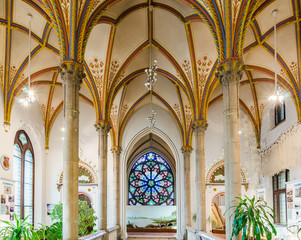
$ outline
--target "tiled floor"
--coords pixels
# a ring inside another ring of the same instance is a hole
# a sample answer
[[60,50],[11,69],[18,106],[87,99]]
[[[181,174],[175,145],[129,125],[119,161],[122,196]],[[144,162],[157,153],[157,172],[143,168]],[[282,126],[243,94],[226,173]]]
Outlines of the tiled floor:
[[128,234],[127,232],[128,236],[171,236],[171,237],[176,235],[175,233],[171,233],[157,232],[128,232]]
[[221,234],[216,233],[212,234],[216,237],[223,238],[221,239],[226,239],[226,235],[225,234]]

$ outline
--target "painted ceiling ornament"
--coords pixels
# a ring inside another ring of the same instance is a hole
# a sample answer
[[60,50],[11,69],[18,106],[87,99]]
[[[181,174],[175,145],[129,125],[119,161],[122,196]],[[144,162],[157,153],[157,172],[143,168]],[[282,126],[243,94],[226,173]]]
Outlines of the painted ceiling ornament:
[[182,120],[181,112],[179,104],[174,104],[173,108],[177,115],[180,120]]
[[108,81],[108,87],[110,87],[116,74],[118,69],[119,69],[120,65],[121,64],[117,61],[119,60],[112,60],[110,68],[109,76]]
[[241,3],[241,0],[232,0],[232,14],[233,22],[236,22],[237,17]]
[[70,5],[70,0],[62,0],[61,3],[62,8],[63,12],[66,22],[67,26],[71,25],[70,24],[69,21],[70,17],[69,19]]
[[122,120],[123,120],[126,114],[128,109],[128,105],[126,104],[122,106],[121,119]]
[[91,73],[93,77],[96,84],[96,86],[101,96],[103,87],[104,70],[105,66],[104,61],[97,57],[95,57],[89,61],[89,67],[91,71]]
[[118,110],[118,106],[115,104],[114,104],[111,109],[111,115],[110,113],[112,124],[114,129],[117,129],[117,124]]
[[193,76],[192,72],[192,68],[191,63],[189,59],[184,59],[184,62],[183,60],[182,66],[192,87],[193,89],[194,85]]
[[[294,61],[293,60],[289,66],[290,70],[292,73],[292,74],[296,81],[298,78],[298,67],[296,62]],[[290,79],[289,74],[288,76],[287,70],[286,70],[282,68],[280,71],[280,74],[286,79]]]
[[3,64],[0,64],[0,82],[2,89],[4,85],[3,86],[4,80],[4,68]]
[[186,126],[187,130],[190,124],[191,124],[192,118],[192,113],[191,106],[189,104],[185,104],[184,106],[185,118],[186,122]]
[[197,60],[197,69],[198,81],[199,95],[201,96],[205,87],[206,83],[208,77],[213,64],[213,62],[211,58],[208,58],[210,57],[206,55]]

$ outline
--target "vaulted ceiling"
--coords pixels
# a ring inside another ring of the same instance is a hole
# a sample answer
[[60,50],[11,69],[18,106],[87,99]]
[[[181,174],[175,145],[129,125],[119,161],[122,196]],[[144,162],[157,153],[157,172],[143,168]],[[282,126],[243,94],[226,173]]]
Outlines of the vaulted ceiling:
[[[183,146],[191,144],[192,122],[197,119],[206,119],[208,107],[222,97],[222,91],[215,74],[218,63],[228,58],[238,57],[242,59],[246,67],[241,83],[240,92],[240,101],[242,109],[247,113],[253,123],[259,145],[262,116],[274,87],[274,36],[272,11],[278,8],[277,23],[277,71],[279,83],[293,100],[295,104],[299,120],[301,121],[300,104],[301,34],[301,0],[234,0],[230,1],[212,0],[106,0],[79,1],[65,0],[0,0],[0,79],[4,97],[5,124],[9,126],[12,109],[22,96],[28,80],[28,13],[32,14],[31,63],[32,84],[44,119],[47,149],[52,125],[63,106],[63,88],[57,69],[61,61],[71,57],[83,64],[86,75],[80,91],[80,99],[95,108],[95,121],[108,120],[112,126],[113,145],[120,146],[123,129],[133,113],[138,109],[150,104],[150,93],[144,85],[146,81],[145,69],[150,65],[150,51],[153,59],[158,60],[158,81],[154,84],[153,99],[154,104],[170,113],[178,124],[182,137]],[[74,24],[77,30],[75,36],[68,35]],[[77,16],[75,24],[71,18]],[[75,5],[77,10],[72,9]]]

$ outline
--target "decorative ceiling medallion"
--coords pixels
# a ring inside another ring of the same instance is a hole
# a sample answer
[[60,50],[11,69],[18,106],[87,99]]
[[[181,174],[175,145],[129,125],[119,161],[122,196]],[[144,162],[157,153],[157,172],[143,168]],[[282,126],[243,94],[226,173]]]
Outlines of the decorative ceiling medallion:
[[8,170],[10,169],[10,158],[6,155],[2,155],[1,158],[1,165],[3,169],[7,171]]

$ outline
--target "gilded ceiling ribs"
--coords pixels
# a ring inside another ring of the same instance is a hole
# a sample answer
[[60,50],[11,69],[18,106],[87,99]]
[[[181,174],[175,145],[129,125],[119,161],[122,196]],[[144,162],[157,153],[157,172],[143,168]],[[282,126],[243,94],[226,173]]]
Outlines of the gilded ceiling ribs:
[[[185,27],[190,54],[179,58],[170,52],[158,39],[155,27],[152,31],[152,44],[155,50],[164,56],[178,74],[172,74],[170,69],[159,68],[159,75],[172,81],[178,94],[177,98],[178,102],[169,103],[166,98],[158,93],[156,99],[164,106],[168,108],[178,123],[185,145],[191,144],[190,137],[191,133],[191,122],[198,119],[207,119],[207,112],[210,100],[213,92],[219,84],[214,77],[215,70],[219,63],[232,58],[242,58],[250,51],[256,50],[256,47],[261,47],[272,56],[274,48],[266,42],[274,31],[270,29],[262,35],[259,21],[256,17],[275,1],[243,0],[200,0],[180,1],[194,10],[196,14],[184,16],[176,7],[158,2],[154,3],[154,17],[158,9],[175,16]],[[117,5],[119,1],[110,0],[104,1],[97,0],[91,1],[82,0],[78,1],[62,0],[64,1],[44,0],[42,4],[38,1],[24,1],[29,4],[47,20],[41,39],[37,34],[33,32],[33,38],[38,46],[31,52],[33,58],[42,50],[46,49],[59,54],[61,60],[75,61],[85,66],[87,75],[84,84],[88,89],[90,96],[80,95],[86,102],[93,103],[96,113],[96,121],[101,120],[111,121],[115,127],[116,141],[120,143],[122,132],[130,115],[140,106],[147,95],[137,96],[135,103],[131,105],[124,101],[124,94],[120,101],[121,107],[116,108],[115,97],[133,79],[142,74],[140,69],[124,76],[128,66],[148,45],[147,40],[131,52],[125,60],[112,56],[112,51],[115,45],[115,33],[122,21],[136,12],[143,10],[148,4],[139,4],[125,9],[115,18],[105,13]],[[5,19],[0,19],[1,27],[5,27],[5,49],[7,57],[0,66],[0,80],[4,93],[5,117],[4,122],[9,125],[11,110],[15,100],[27,80],[23,73],[27,63],[27,56],[22,62],[21,66],[16,66],[11,63],[12,31],[21,31],[27,34],[27,28],[18,23],[14,22],[13,10],[15,1],[6,1],[8,5]],[[294,24],[296,32],[296,43],[298,47],[297,59],[290,58],[290,64],[285,63],[285,57],[278,54],[278,62],[281,67],[279,82],[290,93],[298,112],[298,118],[301,119],[300,102],[300,71],[301,67],[300,24],[300,11],[297,7],[297,0],[292,0],[293,16],[285,19],[277,24],[277,29],[281,29],[290,24]],[[108,48],[105,56],[98,56],[88,59],[86,64],[84,57],[86,47],[91,31],[96,24],[111,24]],[[256,87],[256,82],[262,80],[253,78],[251,71],[261,72],[267,75],[263,81],[272,82],[273,72],[257,66],[251,67],[250,72],[247,76],[252,91],[253,103],[245,106],[252,116],[259,135],[261,120],[267,104],[258,99]],[[206,24],[209,29],[216,47],[218,59],[208,54],[196,55],[195,44],[201,44],[192,36],[191,23],[197,19]],[[46,135],[50,133],[51,125],[60,110],[61,103],[59,100],[59,106],[53,106],[49,103],[41,103],[41,107],[47,128]],[[244,45],[247,27],[251,25],[255,41],[248,46]],[[56,30],[59,49],[49,43],[49,39],[52,29]],[[32,74],[33,80],[37,76],[48,73],[48,69],[41,69]],[[50,87],[53,94],[55,87],[62,87],[54,83]],[[71,3],[75,7],[71,13]],[[99,23],[101,18],[106,21]],[[37,86],[42,82],[36,82]],[[181,59],[179,63],[176,59]]]

